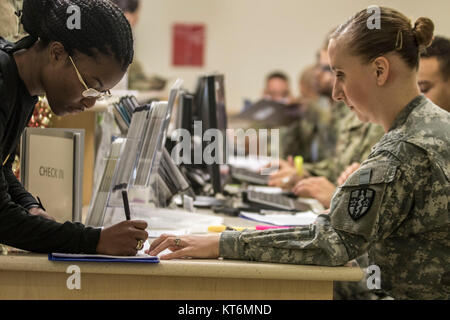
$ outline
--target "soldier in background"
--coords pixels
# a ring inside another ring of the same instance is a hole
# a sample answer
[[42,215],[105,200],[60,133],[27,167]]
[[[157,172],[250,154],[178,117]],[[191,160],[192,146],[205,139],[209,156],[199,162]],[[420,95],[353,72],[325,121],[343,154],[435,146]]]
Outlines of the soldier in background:
[[324,159],[331,155],[334,149],[329,129],[331,121],[330,101],[329,97],[319,94],[320,89],[318,85],[317,74],[318,65],[313,65],[304,69],[301,74],[299,84],[301,95],[296,102],[298,104],[301,114],[300,118],[289,125],[280,129],[280,141],[282,141],[280,153],[284,160],[297,155],[302,155],[304,161],[313,163]]
[[281,71],[275,71],[270,73],[266,76],[264,89],[263,91],[262,98],[266,100],[274,101],[280,103],[284,105],[289,105],[292,103],[293,99],[291,92],[290,85],[289,77],[285,73]]
[[[340,140],[339,135],[341,131],[346,130],[344,119],[349,113],[348,107],[342,101],[333,102],[332,98],[333,76],[329,65],[329,61],[327,53],[327,43],[325,43],[317,55],[317,66],[315,70],[316,86],[319,94],[322,98],[320,104],[314,108],[312,114],[321,114],[310,119],[319,119],[316,132],[312,137],[318,137],[316,147],[313,141],[307,141],[302,137],[304,128],[307,137],[311,124],[307,119],[304,121],[300,120],[300,125],[304,125],[297,132],[291,131],[292,136],[285,135],[282,143],[292,145],[296,142],[302,144],[299,148],[306,149],[304,158],[305,162],[310,163],[304,167],[319,165],[317,166],[321,167],[326,166],[320,162],[330,160],[326,165],[334,167],[336,151],[336,145]],[[304,156],[304,154],[293,154],[287,151],[283,154],[288,155],[286,160],[280,159],[279,163],[280,169],[270,175],[269,186],[281,187],[287,189],[291,189],[304,176],[299,176],[293,162],[293,156],[298,155]],[[305,176],[309,176],[308,172],[304,170]],[[323,157],[322,161],[314,162]],[[309,143],[306,148],[303,145]],[[345,163],[343,168],[349,164]]]
[[421,56],[418,75],[418,82],[420,90],[423,94],[437,105],[450,113],[450,39],[436,35],[431,45]]
[[384,134],[382,127],[376,124],[361,122],[354,113],[349,113],[343,120],[338,142],[336,146],[336,157],[331,157],[314,164],[304,164],[304,174],[301,180],[293,187],[292,191],[298,196],[317,199],[325,208],[329,208],[332,196],[339,184],[337,180],[341,173],[352,163],[364,161],[369,155],[373,146],[379,141]]

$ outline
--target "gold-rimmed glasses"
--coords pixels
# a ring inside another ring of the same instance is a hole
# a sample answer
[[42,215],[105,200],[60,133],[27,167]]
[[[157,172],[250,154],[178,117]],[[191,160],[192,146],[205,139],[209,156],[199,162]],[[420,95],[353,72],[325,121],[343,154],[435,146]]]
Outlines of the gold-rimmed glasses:
[[94,98],[98,100],[102,100],[106,97],[110,97],[111,95],[110,91],[108,90],[102,92],[92,88],[89,88],[84,80],[81,75],[73,60],[71,56],[69,56],[69,58],[77,74],[79,80],[85,88],[86,89],[82,92],[82,96],[86,98]]

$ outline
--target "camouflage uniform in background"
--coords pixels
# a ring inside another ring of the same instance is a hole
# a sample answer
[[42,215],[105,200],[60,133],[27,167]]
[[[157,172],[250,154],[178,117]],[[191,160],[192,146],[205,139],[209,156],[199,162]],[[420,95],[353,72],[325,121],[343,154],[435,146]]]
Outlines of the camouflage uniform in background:
[[340,131],[338,134],[338,139],[335,150],[335,156],[313,164],[307,163],[303,166],[308,172],[315,176],[323,176],[335,184],[339,176],[345,169],[348,166],[354,162],[363,162],[369,155],[373,146],[380,140],[384,133],[382,127],[378,125],[370,123],[364,123],[359,120],[354,112],[350,112],[340,122]]
[[22,11],[23,0],[0,0],[0,36],[11,42],[15,42],[26,35],[26,34],[20,21],[18,14],[20,15],[21,9]]
[[[343,124],[344,119],[351,113],[352,113],[343,101],[338,101],[333,104],[331,108],[331,117],[330,121],[331,125],[331,129],[329,134],[330,140],[330,146],[336,146],[339,139],[339,135],[342,130]],[[332,156],[336,155],[335,148],[331,152],[330,150]]]
[[329,100],[324,97],[317,101],[309,102],[306,107],[300,119],[287,126],[280,129],[281,153],[281,157],[285,159],[289,156],[301,155],[305,162],[317,162],[332,156],[335,148],[333,134],[330,129],[331,121],[331,108]]
[[450,161],[450,114],[421,95],[412,100],[399,114],[389,131],[373,149],[367,160],[338,189],[333,197],[329,214],[320,214],[313,225],[294,228],[263,231],[223,232],[220,239],[220,257],[282,263],[334,266],[342,265],[366,252],[369,252],[369,263],[381,267],[381,288],[397,299],[450,299]]
[[128,88],[131,90],[147,91],[152,90],[162,90],[166,87],[167,80],[157,76],[148,77],[144,72],[140,62],[134,59],[128,70]]

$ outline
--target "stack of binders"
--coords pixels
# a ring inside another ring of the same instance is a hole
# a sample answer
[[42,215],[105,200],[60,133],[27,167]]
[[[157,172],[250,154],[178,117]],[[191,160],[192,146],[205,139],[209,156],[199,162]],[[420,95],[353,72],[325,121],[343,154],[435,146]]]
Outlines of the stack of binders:
[[122,134],[126,135],[129,127],[131,123],[131,120],[134,110],[140,106],[135,96],[126,96],[121,98],[119,102],[113,104],[113,112],[115,120]]
[[162,156],[158,170],[158,178],[155,188],[158,188],[159,201],[166,204],[170,201],[173,196],[179,193],[184,193],[195,199],[195,195],[187,179],[177,166],[167,150],[164,148]]
[[117,138],[112,144],[112,145],[109,157],[106,160],[106,165],[103,174],[102,179],[91,203],[86,221],[86,225],[93,226],[98,226],[98,227],[103,225],[104,215],[105,208],[106,208],[111,188],[113,177],[116,170],[117,162],[119,158],[120,152],[124,143],[125,139],[121,138]]
[[184,176],[171,158],[164,146],[174,104],[182,83],[181,79],[176,81],[171,91],[168,102],[154,102],[150,105],[135,106],[131,114],[126,138],[119,139],[114,142],[101,182],[90,209],[87,224],[93,226],[102,226],[107,207],[118,207],[122,205],[121,191],[127,189],[141,190],[138,192],[148,192],[149,196],[148,201],[153,203],[158,207],[165,206],[172,197],[179,192],[188,192],[190,186]]

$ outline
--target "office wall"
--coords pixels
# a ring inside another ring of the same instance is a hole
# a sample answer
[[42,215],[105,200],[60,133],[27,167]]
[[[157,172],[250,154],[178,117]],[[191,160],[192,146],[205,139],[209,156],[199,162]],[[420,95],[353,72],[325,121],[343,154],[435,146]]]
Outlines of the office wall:
[[[171,82],[182,76],[188,89],[194,89],[197,75],[217,71],[226,75],[226,93],[229,110],[239,110],[243,104],[243,98],[258,99],[261,95],[265,75],[275,69],[285,71],[291,78],[291,86],[294,94],[298,94],[297,82],[301,69],[314,62],[316,50],[320,47],[327,32],[357,11],[373,4],[389,6],[398,9],[413,20],[420,16],[426,16],[434,19],[437,33],[450,36],[450,0],[392,0],[388,1],[370,0],[191,0],[142,0],[141,18],[135,30],[136,44],[136,56],[141,62],[146,72],[167,77]],[[205,65],[200,68],[172,66],[172,38],[171,32],[173,23],[205,23],[206,29]]]

